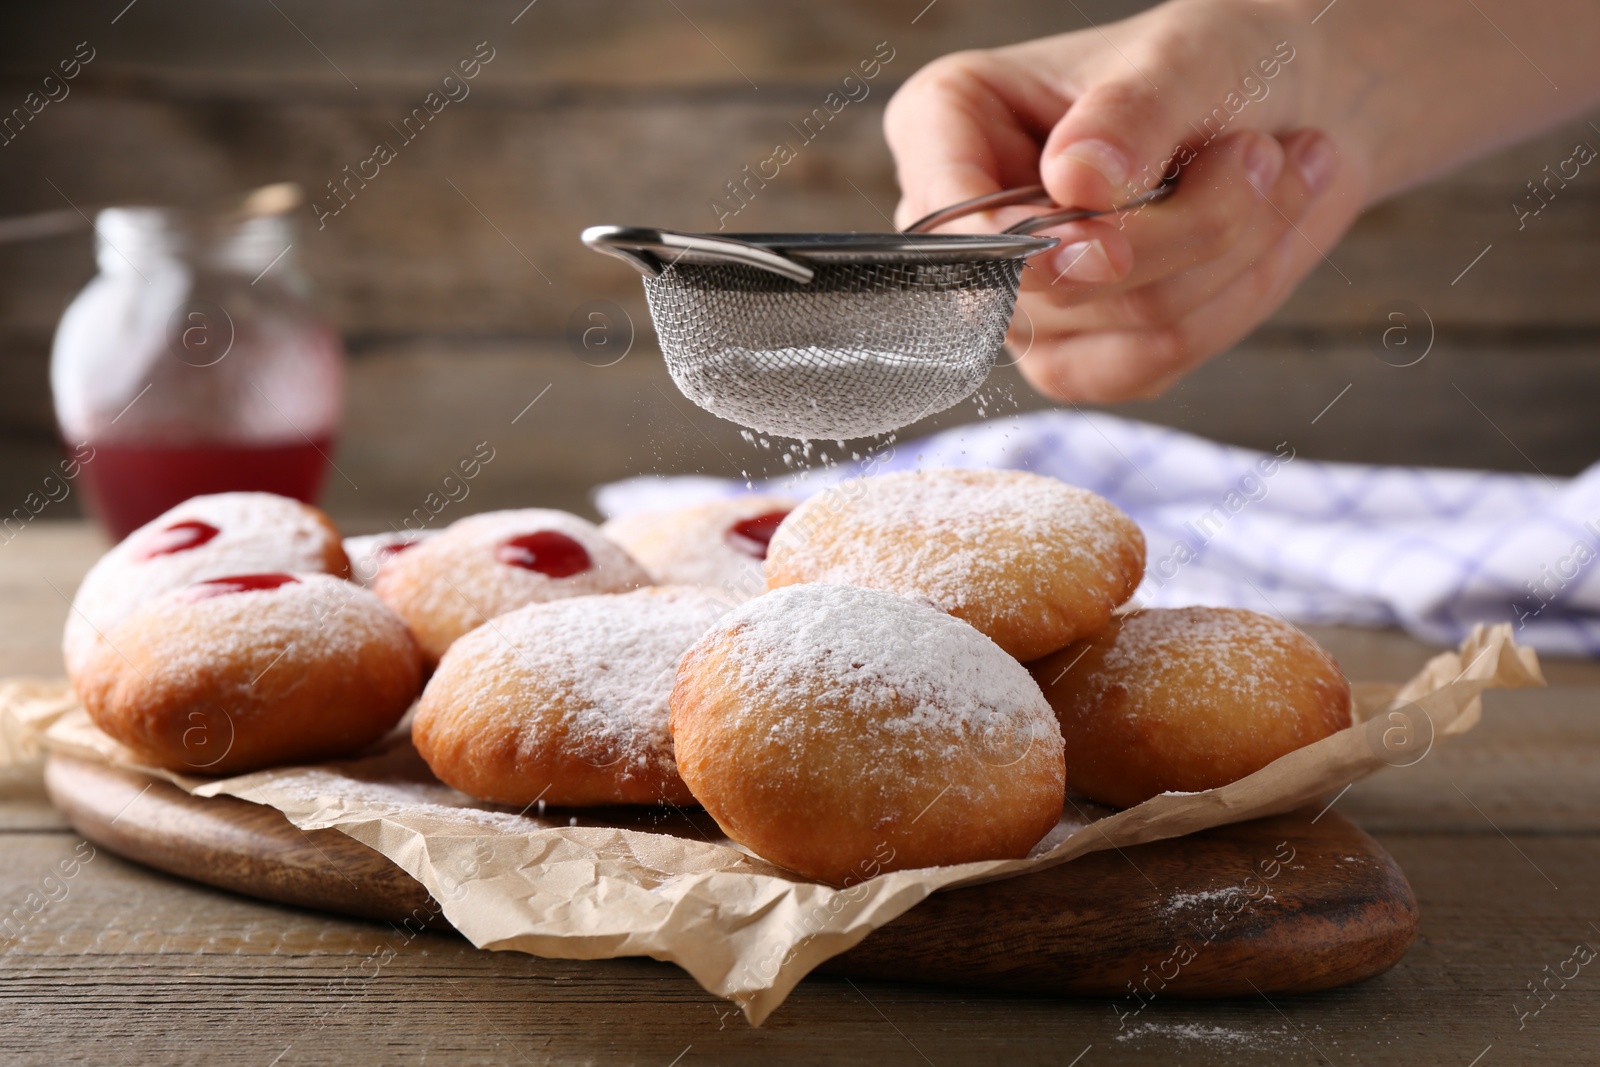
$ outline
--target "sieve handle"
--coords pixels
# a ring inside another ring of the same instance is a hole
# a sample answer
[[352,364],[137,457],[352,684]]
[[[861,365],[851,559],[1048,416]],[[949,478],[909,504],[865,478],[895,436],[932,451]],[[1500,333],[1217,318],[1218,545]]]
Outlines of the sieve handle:
[[[1043,185],[1032,185],[979,196],[936,211],[918,220],[905,229],[904,233],[924,233],[948,222],[974,214],[998,208],[1036,202],[1051,203]],[[1030,234],[1042,229],[1072,221],[1130,211],[1165,198],[1175,189],[1175,182],[1165,182],[1122,205],[1107,210],[1062,209],[1026,219],[1002,231],[1006,234]]]
[[684,255],[693,253],[697,260],[710,259],[765,270],[802,284],[810,283],[814,276],[814,268],[762,246],[727,238],[642,227],[612,226],[590,226],[580,235],[583,242],[594,250],[621,258],[647,277],[657,277]]

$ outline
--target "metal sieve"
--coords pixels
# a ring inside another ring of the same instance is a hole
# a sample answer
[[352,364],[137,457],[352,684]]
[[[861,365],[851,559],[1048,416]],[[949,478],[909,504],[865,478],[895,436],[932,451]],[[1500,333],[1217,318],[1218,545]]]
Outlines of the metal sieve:
[[1166,185],[1110,211],[1057,210],[1019,222],[1001,234],[939,235],[926,230],[979,211],[1045,199],[1042,185],[982,196],[933,213],[899,233],[745,233],[734,237],[625,226],[590,226],[581,237],[592,249],[625,259],[643,275],[647,301],[669,372],[684,396],[710,412],[765,434],[806,439],[848,439],[887,433],[951,406],[975,392],[994,365],[1013,313],[1024,260],[1059,243],[1056,238],[1031,236],[1034,231],[1078,219],[1130,210],[1166,195]]

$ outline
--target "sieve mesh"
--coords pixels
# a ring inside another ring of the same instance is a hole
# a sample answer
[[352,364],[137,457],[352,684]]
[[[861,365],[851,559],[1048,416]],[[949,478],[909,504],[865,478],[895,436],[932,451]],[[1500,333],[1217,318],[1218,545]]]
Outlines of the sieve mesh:
[[1023,263],[1022,259],[818,264],[811,283],[796,283],[768,271],[741,265],[678,263],[644,282],[650,311],[671,377],[685,396],[708,411],[764,433],[806,439],[844,439],[887,433],[961,401],[981,386],[1001,348],[1014,307]]

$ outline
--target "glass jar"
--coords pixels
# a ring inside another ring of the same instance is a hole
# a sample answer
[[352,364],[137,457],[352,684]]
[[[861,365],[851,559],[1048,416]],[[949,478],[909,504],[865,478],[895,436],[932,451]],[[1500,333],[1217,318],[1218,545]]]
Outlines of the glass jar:
[[240,490],[268,491],[310,502],[319,495],[343,409],[343,351],[337,335],[310,308],[307,283],[293,261],[294,224],[283,214],[204,219],[165,208],[125,207],[99,211],[95,225],[98,274],[66,309],[55,334],[50,375],[58,424],[69,449],[79,458],[88,507],[117,539],[181,501],[198,494]]

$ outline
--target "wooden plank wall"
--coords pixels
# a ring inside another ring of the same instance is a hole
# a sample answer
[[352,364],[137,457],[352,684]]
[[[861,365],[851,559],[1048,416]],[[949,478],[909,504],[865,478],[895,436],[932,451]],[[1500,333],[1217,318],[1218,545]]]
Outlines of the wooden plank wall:
[[[882,107],[897,83],[941,53],[1069,30],[1131,13],[1142,4],[1051,0],[738,3],[733,0],[548,0],[483,3],[207,4],[194,0],[98,0],[13,13],[0,40],[0,103],[17,102],[84,40],[96,55],[70,88],[0,151],[0,216],[110,202],[206,202],[273,180],[293,179],[318,193],[358,160],[481,42],[494,52],[463,100],[450,104],[321,230],[307,209],[298,249],[351,353],[351,404],[328,505],[353,523],[380,526],[407,512],[477,441],[492,441],[498,457],[477,484],[475,508],[542,501],[582,509],[593,483],[642,471],[775,472],[783,468],[675,394],[660,365],[635,276],[578,245],[577,231],[595,221],[639,221],[691,229],[715,227],[709,202],[745,164],[760,161],[880,41],[895,51],[863,102],[848,105],[736,219],[737,229],[881,228],[897,194],[880,131]],[[1586,171],[1520,233],[1512,207],[1530,179],[1600,132],[1580,120],[1371,211],[1276,318],[1232,352],[1159,399],[1112,410],[1255,447],[1290,439],[1304,456],[1574,473],[1600,454],[1600,420],[1592,415],[1600,305],[1591,276],[1600,259],[1600,177]],[[93,272],[85,235],[0,248],[0,500],[20,499],[54,461],[46,369],[50,337],[61,308]],[[639,338],[626,360],[598,369],[575,357],[562,337],[574,309],[591,300],[614,300],[631,314]],[[1425,307],[1437,336],[1427,360],[1406,369],[1380,363],[1363,338],[1381,308],[1402,297]],[[990,412],[1047,406],[1007,371],[990,386]],[[929,424],[948,425],[978,416],[966,405]],[[539,405],[511,421],[547,385]]]

